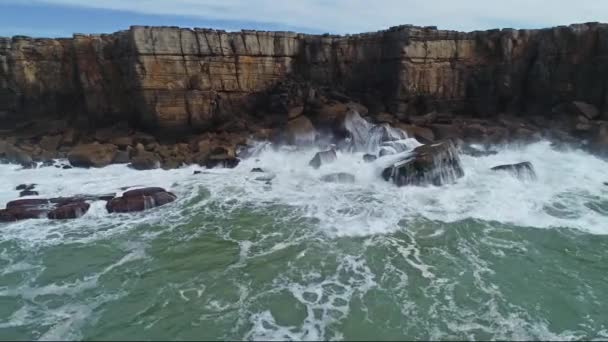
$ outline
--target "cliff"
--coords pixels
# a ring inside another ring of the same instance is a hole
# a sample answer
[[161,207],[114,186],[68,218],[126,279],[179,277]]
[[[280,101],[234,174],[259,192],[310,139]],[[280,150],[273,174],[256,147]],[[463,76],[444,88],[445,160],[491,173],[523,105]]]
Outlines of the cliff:
[[95,125],[125,121],[151,128],[203,131],[234,123],[263,121],[269,118],[280,118],[292,107],[301,105],[310,97],[311,85],[335,89],[364,104],[374,113],[387,112],[400,118],[424,114],[433,110],[483,118],[505,113],[552,116],[552,108],[561,103],[577,100],[593,105],[608,118],[608,24],[589,23],[538,30],[494,30],[465,33],[409,26],[402,26],[379,32],[344,36],[298,34],[289,32],[229,32],[201,29],[183,29],[172,27],[135,27],[109,35],[75,35],[69,39],[0,38],[0,116],[6,122],[34,118],[66,118]]

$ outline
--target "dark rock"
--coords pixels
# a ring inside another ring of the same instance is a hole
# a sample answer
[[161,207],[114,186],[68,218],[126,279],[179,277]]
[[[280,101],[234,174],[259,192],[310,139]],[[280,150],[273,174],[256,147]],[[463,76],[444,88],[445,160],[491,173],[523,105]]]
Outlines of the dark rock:
[[122,197],[127,197],[125,198],[134,197],[147,196],[151,196],[157,193],[163,192],[167,192],[164,188],[156,187],[149,187],[147,188],[143,188],[130,190],[123,193]]
[[6,204],[6,208],[9,209],[21,207],[40,207],[47,206],[51,205],[51,202],[47,199],[22,199],[18,200],[15,200],[11,201]]
[[209,169],[218,167],[225,168],[234,168],[240,163],[240,159],[226,155],[214,155],[208,157],[205,162],[204,166]]
[[342,172],[338,172],[340,173],[334,173],[322,176],[320,179],[325,182],[338,183],[354,183],[355,181],[355,176],[351,174]]
[[62,139],[62,135],[55,135],[51,136],[44,136],[39,143],[39,146],[43,149],[47,151],[56,151],[58,148]]
[[158,157],[153,153],[144,151],[145,152],[139,152],[136,156],[132,158],[129,167],[138,170],[149,170],[156,169],[160,168],[160,161]]
[[130,154],[128,151],[117,151],[116,155],[113,161],[114,164],[127,164],[131,161]]
[[49,211],[53,209],[53,205],[46,199],[22,199],[8,202],[6,205],[6,209],[0,210],[0,222],[9,222],[28,219],[33,219],[44,218]]
[[72,149],[68,154],[68,159],[73,167],[103,167],[112,163],[115,158],[117,151],[116,145],[92,143],[90,144],[79,145]]
[[475,157],[481,157],[495,155],[499,152],[495,151],[489,150],[480,150],[474,147],[469,145],[466,145],[461,148],[461,152],[466,155],[469,155]]
[[22,190],[19,195],[20,197],[31,196],[36,196],[40,194],[36,191],[30,190]]
[[331,150],[325,151],[317,152],[310,162],[309,161],[309,165],[316,169],[320,168],[322,166],[320,165],[331,163],[337,160],[337,155],[335,150],[333,149],[329,149]]
[[33,190],[36,186],[38,184],[20,184],[14,189],[17,190]]
[[435,139],[435,136],[433,132],[430,128],[422,127],[418,126],[401,124],[397,124],[396,127],[401,129],[407,133],[408,137],[412,137],[424,144],[432,143]]
[[63,164],[62,169],[71,169],[74,168],[70,165],[64,165]]
[[412,185],[428,185],[426,184],[440,185],[452,182],[464,175],[455,145],[450,139],[433,144],[423,145],[414,149],[412,153],[393,163],[383,171],[382,175],[385,180],[390,181],[399,186]]
[[576,115],[581,115],[585,117],[590,120],[596,119],[599,115],[600,114],[598,108],[593,105],[584,102],[578,101],[573,101],[571,107]]
[[256,167],[257,168],[253,168],[250,172],[265,172],[262,168]]
[[93,195],[77,195],[69,197],[61,197],[53,198],[49,199],[49,202],[59,205],[59,206],[71,203],[87,201],[108,201],[114,198],[116,195],[114,192],[109,194]]
[[491,168],[491,170],[496,171],[506,171],[514,175],[519,178],[526,179],[536,179],[536,175],[533,167],[530,162],[523,162],[515,164],[509,164],[496,166]]
[[55,220],[75,219],[83,216],[90,208],[90,204],[83,201],[73,202],[62,205],[52,210],[47,214],[47,218]]
[[201,174],[203,172],[201,171],[195,170],[193,173],[193,175]]
[[369,163],[374,161],[378,158],[374,155],[370,154],[364,154],[363,157],[364,162]]
[[106,205],[107,211],[111,213],[116,212],[121,213],[142,211],[170,203],[176,200],[177,197],[173,194],[161,188],[145,188],[143,189],[137,189],[128,191],[123,194],[123,196],[112,199]]

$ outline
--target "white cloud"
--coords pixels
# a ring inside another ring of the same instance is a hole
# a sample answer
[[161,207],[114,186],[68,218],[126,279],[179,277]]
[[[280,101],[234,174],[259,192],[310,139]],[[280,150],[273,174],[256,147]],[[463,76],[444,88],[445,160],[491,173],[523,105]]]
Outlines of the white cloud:
[[351,33],[377,30],[401,24],[434,25],[444,29],[466,30],[487,29],[497,27],[534,28],[592,21],[608,21],[608,0],[494,0],[318,0],[85,0],[26,0],[30,3],[54,4],[128,11],[146,14],[192,16],[208,19],[271,23],[301,27],[308,27],[315,30],[339,33]]

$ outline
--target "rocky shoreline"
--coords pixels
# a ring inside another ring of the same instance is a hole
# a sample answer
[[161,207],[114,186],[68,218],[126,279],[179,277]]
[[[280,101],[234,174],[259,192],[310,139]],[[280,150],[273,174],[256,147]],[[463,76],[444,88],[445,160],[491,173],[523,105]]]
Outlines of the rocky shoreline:
[[[275,146],[316,147],[320,151],[309,163],[314,169],[336,159],[335,150],[366,152],[365,163],[412,150],[408,158],[387,164],[381,177],[398,185],[440,185],[463,176],[457,154],[481,155],[492,152],[470,148],[471,142],[487,146],[550,140],[558,147],[579,147],[603,158],[608,157],[608,24],[590,23],[539,30],[495,30],[465,33],[439,30],[433,27],[400,26],[384,31],[349,36],[305,35],[281,32],[234,32],[166,27],[135,27],[110,35],[76,35],[70,39],[36,39],[17,37],[0,39],[0,162],[18,164],[25,168],[50,167],[102,167],[112,164],[124,164],[136,170],[172,169],[195,164],[208,168],[237,166],[241,160],[252,156],[256,142],[266,141]],[[517,173],[533,174],[533,167],[524,164],[498,168]],[[176,199],[174,194],[143,196],[164,204]],[[73,200],[64,211],[86,211],[82,200]],[[326,181],[349,182],[353,177],[338,174],[326,176]],[[128,199],[113,199],[108,202],[132,208]],[[134,208],[148,208],[140,197]],[[24,189],[23,195],[37,195],[34,189]],[[378,150],[366,148],[372,142]]]

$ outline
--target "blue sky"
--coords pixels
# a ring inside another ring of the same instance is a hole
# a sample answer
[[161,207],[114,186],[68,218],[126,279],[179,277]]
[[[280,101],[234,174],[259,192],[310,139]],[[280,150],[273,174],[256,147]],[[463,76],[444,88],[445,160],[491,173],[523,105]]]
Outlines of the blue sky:
[[43,37],[68,37],[75,33],[108,33],[127,28],[132,25],[158,25],[188,27],[206,27],[230,30],[250,29],[271,30],[284,30],[313,33],[353,33],[378,30],[401,24],[433,25],[443,29],[469,30],[511,27],[516,28],[538,28],[571,23],[594,21],[608,22],[608,0],[422,0],[187,0],[0,0],[0,36],[25,35]]

